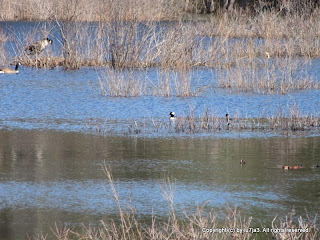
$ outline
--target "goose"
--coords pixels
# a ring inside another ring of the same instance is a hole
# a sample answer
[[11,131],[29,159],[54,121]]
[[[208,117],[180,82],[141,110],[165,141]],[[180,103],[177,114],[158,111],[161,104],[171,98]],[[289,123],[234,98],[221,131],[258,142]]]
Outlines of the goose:
[[171,112],[169,113],[170,115],[170,120],[175,120],[176,119],[175,112]]
[[0,69],[0,73],[11,74],[15,73],[19,73],[18,67],[22,64],[19,62],[17,62],[15,68],[16,69],[6,68],[2,68]]
[[40,53],[45,49],[47,45],[51,44],[54,42],[51,39],[47,38],[44,39],[40,41],[38,41],[30,45],[26,48],[27,54],[32,55],[34,55]]

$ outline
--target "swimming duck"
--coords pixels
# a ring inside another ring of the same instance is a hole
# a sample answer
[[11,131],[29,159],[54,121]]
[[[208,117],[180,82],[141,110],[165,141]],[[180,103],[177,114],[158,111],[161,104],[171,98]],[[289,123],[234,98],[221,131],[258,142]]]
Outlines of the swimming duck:
[[16,69],[6,68],[2,68],[0,69],[0,73],[11,74],[15,73],[19,73],[18,67],[22,64],[19,62],[17,62],[15,68]]
[[38,41],[32,44],[26,48],[27,54],[32,55],[34,55],[40,53],[45,49],[47,45],[51,44],[54,42],[51,39],[47,38],[44,39],[40,41]]
[[175,120],[176,119],[175,112],[171,112],[169,113],[170,115],[170,120]]
[[300,166],[292,166],[284,165],[282,168],[286,170],[292,170],[303,169],[302,163]]

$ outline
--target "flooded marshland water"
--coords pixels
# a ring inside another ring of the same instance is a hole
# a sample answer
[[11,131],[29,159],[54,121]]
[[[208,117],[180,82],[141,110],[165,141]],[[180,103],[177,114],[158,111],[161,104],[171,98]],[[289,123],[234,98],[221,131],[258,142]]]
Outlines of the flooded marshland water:
[[[164,198],[161,188],[164,176],[170,176],[174,185],[174,201],[177,215],[183,217],[183,210],[193,214],[197,205],[207,204],[206,210],[212,208],[219,214],[223,214],[227,205],[240,208],[243,217],[253,216],[253,226],[259,226],[263,224],[269,227],[275,215],[284,216],[294,208],[297,214],[304,214],[306,209],[311,216],[319,212],[319,192],[320,170],[308,168],[320,160],[319,138],[220,139],[188,138],[158,139],[154,138],[104,137],[88,134],[48,130],[0,130],[0,166],[1,170],[0,181],[0,218],[2,239],[22,239],[25,233],[49,232],[56,222],[58,226],[79,227],[81,223],[98,226],[100,219],[107,220],[117,216],[117,208],[102,169],[104,161],[111,167],[123,208],[130,204],[135,207],[140,218],[150,223],[152,213],[160,219],[169,215],[170,205]],[[302,164],[307,168],[296,171],[285,171],[277,166],[282,165],[297,165]],[[240,159],[246,159],[245,167],[239,164]]]
[[[320,170],[309,168],[315,164],[320,164],[319,131],[305,132],[288,137],[274,131],[241,132],[225,130],[215,133],[186,135],[182,137],[174,132],[143,134],[135,134],[128,130],[137,121],[150,122],[154,119],[165,122],[169,120],[169,112],[174,111],[179,116],[187,115],[192,107],[197,117],[208,108],[222,118],[228,113],[232,116],[255,118],[275,115],[282,107],[287,115],[290,107],[296,104],[303,115],[319,113],[320,93],[319,89],[294,91],[283,94],[234,93],[216,86],[217,76],[214,69],[198,68],[192,76],[192,86],[196,88],[207,87],[199,95],[187,98],[154,96],[124,97],[112,97],[104,95],[98,80],[106,67],[84,67],[77,70],[49,69],[38,69],[22,66],[18,75],[0,75],[0,230],[2,239],[22,239],[27,235],[50,231],[50,227],[59,226],[80,227],[81,223],[99,226],[99,221],[118,217],[117,209],[102,169],[104,161],[110,166],[124,206],[131,200],[139,216],[148,223],[152,213],[160,218],[165,218],[170,210],[170,204],[163,198],[160,185],[165,176],[169,176],[175,184],[175,205],[178,215],[183,217],[183,211],[194,212],[197,205],[207,204],[207,208],[213,208],[221,217],[226,206],[239,207],[245,217],[253,216],[254,225],[263,224],[269,226],[275,215],[284,216],[294,208],[297,214],[304,215],[306,209],[312,217],[319,213],[320,190],[319,186]],[[315,58],[309,68],[314,80],[319,81],[319,60]],[[108,131],[106,136],[91,134],[98,120]],[[157,68],[148,68],[145,79],[155,82],[159,76]],[[301,165],[306,168],[296,171],[283,171],[281,165]],[[15,23],[0,23],[15,28],[28,29],[26,25]],[[246,163],[242,168],[239,162],[245,158]],[[53,50],[59,47],[52,45]]]

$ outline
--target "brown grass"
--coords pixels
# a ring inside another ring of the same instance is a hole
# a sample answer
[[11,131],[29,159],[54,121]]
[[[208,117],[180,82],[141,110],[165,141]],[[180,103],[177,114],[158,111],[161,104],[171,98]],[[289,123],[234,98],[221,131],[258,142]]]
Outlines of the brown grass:
[[182,4],[171,0],[161,0],[157,1],[145,0],[123,0],[119,1],[113,0],[97,0],[93,1],[79,0],[60,0],[56,1],[44,0],[2,0],[0,3],[0,20],[49,20],[72,21],[113,21],[119,18],[127,20],[134,20],[138,18],[140,21],[147,20],[157,20],[180,17],[183,13],[181,8]]
[[319,83],[310,76],[306,70],[310,64],[308,60],[302,60],[288,57],[277,59],[260,59],[248,57],[248,58],[239,59],[234,65],[226,69],[221,69],[218,73],[220,86],[224,88],[229,88],[233,91],[253,92],[267,94],[276,93],[281,94],[285,94],[291,91],[307,89],[319,89]]
[[147,82],[146,78],[142,75],[129,71],[123,72],[110,68],[103,72],[101,77],[99,77],[99,81],[101,89],[102,89],[103,95],[114,97],[134,97],[146,95],[147,87]]
[[293,106],[289,108],[289,116],[285,116],[284,111],[281,107],[278,112],[275,116],[267,118],[272,129],[281,129],[287,131],[304,131],[319,128],[320,124],[320,121],[318,113],[306,115],[302,114],[297,105],[295,103]]
[[[250,231],[239,233],[235,232],[233,233],[229,232],[215,233],[209,232],[224,228],[229,229],[247,229],[252,228],[251,223],[254,217],[245,218],[241,212],[236,208],[227,207],[225,220],[221,221],[217,220],[217,215],[211,210],[205,212],[206,205],[198,207],[196,213],[192,214],[185,213],[184,219],[179,219],[176,215],[174,200],[174,187],[169,178],[164,178],[164,180],[160,185],[163,192],[163,196],[167,200],[170,207],[170,211],[166,220],[159,221],[156,216],[152,215],[149,223],[141,222],[137,216],[135,209],[131,206],[130,210],[124,212],[118,192],[110,167],[105,164],[104,169],[111,191],[118,209],[119,221],[112,219],[107,222],[102,220],[101,226],[96,228],[83,226],[81,230],[75,230],[64,227],[60,228],[56,226],[53,231],[54,239],[64,240],[73,239],[140,239],[215,239],[219,240],[236,239],[243,239],[241,240],[254,239],[260,237],[258,234],[254,234]],[[274,239],[297,239],[314,240],[320,237],[318,227],[319,222],[317,218],[311,219],[308,216],[304,218],[300,216],[297,221],[294,221],[294,210],[290,214],[283,219],[277,220],[277,216],[272,222],[271,225],[273,229],[308,229],[307,233],[272,233]],[[40,240],[47,239],[47,235],[38,234],[31,239]],[[259,233],[262,237],[269,238],[272,234]],[[260,227],[261,231],[263,226]]]
[[183,97],[193,97],[204,92],[208,86],[199,87],[195,88],[194,79],[197,73],[192,71],[176,71],[165,69],[159,69],[157,79],[149,79],[147,71],[144,69],[137,70],[129,69],[116,69],[109,67],[103,70],[98,78],[103,95],[113,97],[133,97],[144,96]]

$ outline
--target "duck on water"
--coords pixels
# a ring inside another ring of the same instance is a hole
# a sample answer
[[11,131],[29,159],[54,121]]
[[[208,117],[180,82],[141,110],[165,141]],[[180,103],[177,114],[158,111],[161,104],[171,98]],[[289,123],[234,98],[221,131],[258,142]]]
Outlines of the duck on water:
[[19,73],[19,70],[18,69],[21,64],[20,62],[17,62],[15,68],[16,69],[6,68],[0,68],[0,73],[8,74],[12,74]]

